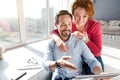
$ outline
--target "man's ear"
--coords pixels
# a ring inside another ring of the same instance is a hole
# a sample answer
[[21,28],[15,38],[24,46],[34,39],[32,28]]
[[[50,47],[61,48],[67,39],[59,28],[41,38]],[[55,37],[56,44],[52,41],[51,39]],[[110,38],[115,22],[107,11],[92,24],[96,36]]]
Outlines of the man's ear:
[[54,24],[57,29],[57,23],[55,22]]

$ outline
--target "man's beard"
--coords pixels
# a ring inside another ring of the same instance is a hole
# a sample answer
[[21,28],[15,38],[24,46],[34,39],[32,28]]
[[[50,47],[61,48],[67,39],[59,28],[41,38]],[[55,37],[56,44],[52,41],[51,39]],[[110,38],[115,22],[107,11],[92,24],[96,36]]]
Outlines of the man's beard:
[[61,33],[62,36],[65,37],[70,37],[70,30],[63,30]]

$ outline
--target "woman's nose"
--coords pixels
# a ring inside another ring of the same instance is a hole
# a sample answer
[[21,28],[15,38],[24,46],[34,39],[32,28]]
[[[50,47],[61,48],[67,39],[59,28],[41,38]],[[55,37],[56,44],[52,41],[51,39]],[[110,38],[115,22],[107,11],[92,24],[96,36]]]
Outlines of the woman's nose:
[[81,18],[80,16],[78,20],[82,20],[82,16]]

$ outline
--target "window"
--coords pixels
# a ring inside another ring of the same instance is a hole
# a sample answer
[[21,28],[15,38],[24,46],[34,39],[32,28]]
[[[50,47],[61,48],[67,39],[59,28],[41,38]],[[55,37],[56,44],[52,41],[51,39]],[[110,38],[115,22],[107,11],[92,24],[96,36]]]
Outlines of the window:
[[38,0],[0,0],[0,12],[1,10],[0,17],[0,45],[2,45],[6,47],[7,48],[11,48],[32,42],[47,38],[49,37],[50,31],[51,31],[55,28],[54,25],[54,18],[57,12],[62,9],[70,9],[71,11],[70,5],[72,0]]
[[49,1],[49,5],[50,9],[49,7],[49,12],[50,16],[49,14],[50,18],[50,31],[51,31],[55,28],[56,28],[54,25],[55,20],[54,22],[55,18],[55,16],[58,11],[63,9],[66,10],[67,10],[68,5],[67,4],[67,0],[51,0]]
[[0,0],[0,44],[4,45],[6,47],[14,46],[15,44],[20,42],[19,30],[18,19],[17,11],[16,0]]
[[44,0],[45,1],[41,0],[23,0],[23,4],[24,16],[24,23],[26,34],[26,40],[29,42],[35,40],[46,38],[47,36],[48,29],[47,24],[47,18],[48,20],[47,15],[46,1]]

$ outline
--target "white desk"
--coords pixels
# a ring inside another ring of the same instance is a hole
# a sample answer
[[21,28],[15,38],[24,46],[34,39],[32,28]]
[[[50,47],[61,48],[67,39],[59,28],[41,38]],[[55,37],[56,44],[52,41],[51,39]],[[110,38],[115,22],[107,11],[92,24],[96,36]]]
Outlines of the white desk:
[[[22,48],[16,49],[9,51],[2,56],[4,57],[0,62],[0,80],[10,80],[12,75],[15,74],[13,72],[17,69],[21,67],[21,68],[25,66],[27,64],[29,63],[27,63],[28,59],[32,58],[30,57],[35,57],[33,58],[37,59],[38,63],[41,64],[42,64],[42,60],[41,57],[40,57],[29,50],[23,47]],[[27,70],[24,70],[28,73],[19,80],[38,80],[37,77],[38,79],[40,75],[38,74],[44,69],[43,68],[39,69]],[[41,66],[42,68],[42,65]]]

